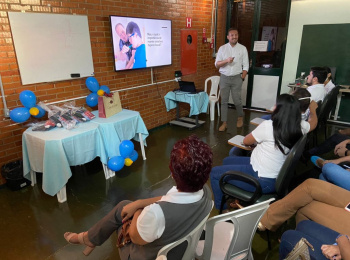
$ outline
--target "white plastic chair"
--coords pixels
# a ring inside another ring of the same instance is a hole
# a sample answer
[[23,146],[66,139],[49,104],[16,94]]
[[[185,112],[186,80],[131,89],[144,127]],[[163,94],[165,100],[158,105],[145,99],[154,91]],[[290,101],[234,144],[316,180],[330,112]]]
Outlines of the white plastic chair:
[[251,248],[252,241],[256,231],[259,221],[269,206],[269,204],[275,199],[269,199],[269,200],[227,213],[212,217],[207,221],[205,229],[205,240],[199,241],[196,251],[196,258],[200,260],[224,260],[253,259]]
[[220,106],[218,100],[219,102],[220,92],[219,85],[220,77],[218,76],[211,76],[205,80],[205,90],[203,91],[207,92],[208,81],[211,81],[211,89],[209,95],[209,104],[207,113],[211,112],[210,113],[210,120],[213,121],[215,116],[214,117],[215,111],[215,104],[217,104],[218,114],[219,117],[220,115]]
[[166,260],[168,252],[185,241],[187,241],[187,247],[184,254],[182,258],[184,260],[188,260],[195,259],[195,250],[199,240],[201,234],[203,230],[210,213],[199,223],[199,224],[196,228],[191,231],[188,235],[176,241],[161,248],[158,253],[156,260]]

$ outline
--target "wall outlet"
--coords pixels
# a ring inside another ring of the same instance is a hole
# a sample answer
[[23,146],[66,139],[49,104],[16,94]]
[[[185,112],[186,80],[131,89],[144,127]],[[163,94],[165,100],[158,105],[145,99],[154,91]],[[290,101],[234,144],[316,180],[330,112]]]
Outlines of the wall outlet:
[[207,38],[207,42],[210,43],[211,43],[212,38]]

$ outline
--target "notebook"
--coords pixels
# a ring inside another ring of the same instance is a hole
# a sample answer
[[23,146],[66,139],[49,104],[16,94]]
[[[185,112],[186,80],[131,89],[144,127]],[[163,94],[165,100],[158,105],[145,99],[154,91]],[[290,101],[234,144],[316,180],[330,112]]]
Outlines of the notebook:
[[239,148],[246,150],[251,150],[253,149],[249,146],[246,146],[243,144],[243,140],[245,137],[241,135],[237,135],[232,138],[228,140],[228,143]]
[[195,93],[202,92],[202,90],[196,90],[196,88],[194,82],[184,81],[178,81],[179,85],[179,90],[184,92]]

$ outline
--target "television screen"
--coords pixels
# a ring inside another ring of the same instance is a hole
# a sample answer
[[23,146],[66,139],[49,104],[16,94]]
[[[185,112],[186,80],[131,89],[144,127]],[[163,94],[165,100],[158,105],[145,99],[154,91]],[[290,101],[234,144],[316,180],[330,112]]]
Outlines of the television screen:
[[171,20],[165,20],[114,16],[110,16],[114,54],[115,71],[130,69],[136,69],[154,67],[158,66],[171,65],[172,58],[171,47]]

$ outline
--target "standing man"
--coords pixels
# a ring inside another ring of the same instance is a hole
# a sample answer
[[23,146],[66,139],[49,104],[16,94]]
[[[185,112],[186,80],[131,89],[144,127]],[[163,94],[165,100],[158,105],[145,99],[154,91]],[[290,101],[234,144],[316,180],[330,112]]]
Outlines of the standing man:
[[215,63],[216,68],[219,68],[220,75],[220,84],[219,82],[221,97],[221,118],[222,124],[219,129],[219,131],[225,131],[227,127],[227,118],[229,94],[231,93],[238,115],[237,123],[237,127],[243,127],[243,111],[241,97],[242,84],[247,74],[249,67],[248,53],[246,47],[238,43],[239,34],[237,28],[229,28],[227,38],[229,42],[219,48],[216,58]]

